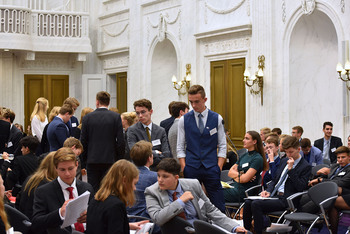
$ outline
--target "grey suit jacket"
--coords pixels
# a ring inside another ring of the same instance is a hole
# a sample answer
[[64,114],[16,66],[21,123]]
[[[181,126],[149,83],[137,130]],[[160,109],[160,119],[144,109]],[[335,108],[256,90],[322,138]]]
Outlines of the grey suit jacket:
[[[152,150],[154,158],[154,162],[152,166],[153,169],[158,163],[159,163],[161,159],[167,157],[171,157],[170,150],[169,151],[167,136],[165,130],[161,127],[153,123],[152,125],[151,136],[151,141],[156,143],[158,143],[154,141],[160,140],[160,144],[153,144]],[[128,128],[127,135],[127,141],[130,151],[136,142],[143,140],[148,141],[149,141],[148,138],[147,133],[141,122],[139,122],[135,124]],[[156,153],[156,149],[157,150],[163,153],[161,154]]]
[[[199,219],[206,221],[211,220],[215,224],[221,227],[230,232],[231,232],[234,227],[239,225],[234,220],[229,218],[219,210],[210,202],[208,198],[204,193],[198,180],[194,179],[179,179],[179,182],[183,191],[190,191],[195,199],[191,201],[195,208]],[[182,212],[183,212],[183,209],[179,202],[174,202],[170,203],[168,194],[166,190],[159,190],[158,182],[147,188],[146,187],[145,193],[147,208],[149,214],[152,219],[157,224],[161,226]]]

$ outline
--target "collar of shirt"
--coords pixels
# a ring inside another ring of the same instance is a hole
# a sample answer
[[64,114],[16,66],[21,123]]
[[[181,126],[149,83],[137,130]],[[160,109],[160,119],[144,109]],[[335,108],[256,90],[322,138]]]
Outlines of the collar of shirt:
[[56,117],[58,118],[63,122],[64,122],[62,118],[57,115]]
[[208,112],[208,108],[206,107],[204,111],[200,113],[201,112],[197,112],[193,110],[195,114],[195,116],[197,116],[198,118],[198,114],[202,114],[203,116],[203,118],[207,118]]
[[294,169],[301,160],[302,157],[300,156],[298,159],[294,160],[293,169]]
[[331,141],[331,137],[330,136],[329,140],[328,140],[324,138],[324,145]]
[[144,129],[147,127],[148,127],[151,134],[152,129],[152,122],[148,125],[144,125],[146,124],[140,123],[142,124]]
[[73,187],[73,194],[74,198],[78,197],[78,193],[76,185],[76,179],[74,179],[73,183],[70,185],[69,185],[64,182],[63,181],[59,176],[57,179],[59,184],[60,184],[65,200],[69,200],[69,191],[65,189],[67,189],[69,187]]
[[275,160],[279,157],[278,153],[275,157],[274,155],[274,161],[277,161]]
[[178,197],[182,195],[183,191],[181,187],[179,181],[178,184],[175,190],[167,190],[167,192],[170,198],[172,199],[172,195],[175,191],[176,192]]
[[105,106],[100,106],[102,107],[98,107],[98,109],[104,109],[102,108],[107,109],[109,108]]
[[147,169],[150,170],[147,166],[143,166]]

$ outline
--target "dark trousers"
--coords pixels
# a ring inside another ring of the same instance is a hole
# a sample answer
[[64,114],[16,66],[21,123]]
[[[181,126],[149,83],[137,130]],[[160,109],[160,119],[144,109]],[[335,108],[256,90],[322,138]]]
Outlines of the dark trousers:
[[263,227],[264,214],[266,214],[270,212],[279,211],[284,211],[287,207],[287,206],[286,202],[281,199],[271,200],[251,200],[247,199],[244,206],[243,211],[243,218],[244,226],[247,230],[251,230],[251,226],[252,218],[254,218],[254,229],[257,234],[258,234],[262,233],[264,226]]
[[206,168],[202,165],[199,169],[186,165],[184,169],[184,177],[187,178],[191,178],[198,179],[200,183],[203,183],[207,192],[209,198],[212,204],[216,206],[217,208],[223,212],[225,212],[225,205],[223,191],[220,180],[220,176],[221,172],[219,166],[217,165],[210,168]]
[[109,169],[112,165],[113,164],[87,164],[87,171],[88,183],[90,183],[91,184],[93,188],[95,193],[97,192],[100,186],[100,184],[103,178]]

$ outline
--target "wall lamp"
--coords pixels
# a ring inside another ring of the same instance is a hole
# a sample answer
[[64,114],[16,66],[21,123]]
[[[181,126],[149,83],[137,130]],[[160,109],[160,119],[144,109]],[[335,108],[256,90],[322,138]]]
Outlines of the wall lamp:
[[337,73],[338,71],[339,76],[338,78],[345,82],[346,82],[346,86],[349,91],[350,89],[350,88],[348,84],[348,81],[350,81],[350,63],[348,60],[345,64],[344,69],[341,63],[338,63],[336,67]]
[[[249,70],[246,69],[244,72],[244,81],[246,85],[250,88],[250,93],[256,95],[260,93],[261,97],[261,105],[263,105],[263,78],[264,74],[263,71],[265,67],[265,57],[264,55],[260,55],[259,57],[258,55],[258,71],[255,72],[255,76],[254,74],[251,78]],[[259,85],[258,86],[258,88],[256,91],[253,86],[255,84]]]
[[[185,95],[188,91],[190,87],[191,77],[191,64],[186,64],[186,75],[182,80],[178,81],[175,75],[172,76],[172,81],[174,89],[176,89],[178,91],[178,95]],[[181,91],[181,90],[184,86],[185,87],[185,91]]]

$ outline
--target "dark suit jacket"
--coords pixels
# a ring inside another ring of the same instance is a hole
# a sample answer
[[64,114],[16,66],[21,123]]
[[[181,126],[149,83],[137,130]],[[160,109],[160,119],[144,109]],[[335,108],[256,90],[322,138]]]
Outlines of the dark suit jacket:
[[[75,135],[75,131],[77,128],[79,124],[79,123],[78,119],[74,116],[72,116],[68,122],[65,124],[68,126],[70,134],[70,136],[74,137]],[[78,137],[77,139],[79,139]]]
[[[67,227],[63,229],[59,228],[63,222],[60,217],[59,210],[65,201],[64,196],[62,192],[61,187],[56,178],[55,180],[36,189],[34,197],[33,213],[32,226],[32,230],[37,232],[47,230],[48,234],[61,233],[71,233],[71,227]],[[76,185],[79,196],[86,191],[90,191],[90,202],[94,195],[92,186],[90,184],[83,182],[79,180],[76,180]]]
[[104,201],[100,201],[92,200],[88,207],[87,218],[87,227],[86,234],[97,234],[101,233],[106,234],[129,234],[129,223],[126,210],[125,205],[118,197],[111,195]]
[[50,151],[55,151],[62,147],[65,140],[70,136],[69,134],[69,130],[67,126],[63,121],[63,120],[56,116],[50,123],[47,130],[47,136],[50,146]]
[[0,153],[3,153],[5,150],[5,144],[7,144],[9,138],[10,132],[10,128],[11,124],[9,122],[2,120],[0,120]]
[[160,122],[160,126],[164,128],[167,136],[170,129],[174,122],[175,118],[171,116],[171,117],[168,118]]
[[14,159],[11,164],[10,162],[4,161],[3,168],[5,167],[7,168],[11,166],[12,163],[12,171],[7,172],[7,179],[6,177],[7,186],[8,188],[12,188],[16,183],[22,185],[26,178],[34,172],[35,172],[39,165],[38,158],[35,154],[29,153],[31,154],[17,156]]
[[[157,166],[161,159],[165,158],[166,157],[171,157],[169,148],[168,143],[167,136],[164,129],[153,123],[152,125],[151,136],[152,145],[153,145],[152,150],[154,158],[154,162],[151,168],[153,169]],[[131,150],[135,143],[142,140],[149,141],[147,134],[147,133],[141,122],[139,122],[135,124],[128,128],[127,135],[127,142],[130,150]],[[163,153],[161,154],[156,153],[156,149],[157,150]],[[160,142],[160,144],[157,143],[158,139]],[[153,144],[154,141],[157,144]]]
[[[336,160],[336,156],[334,152],[336,150],[334,150],[343,145],[341,139],[341,138],[335,136],[331,136],[330,145],[329,154],[331,163],[336,163],[337,159]],[[324,140],[324,138],[320,138],[314,142],[314,146],[318,148],[323,152]],[[333,152],[332,151],[333,148]]]
[[[309,165],[307,161],[303,158],[302,157],[299,163],[298,163],[296,167],[288,171],[288,176],[286,181],[285,184],[283,199],[287,206],[286,198],[293,194],[307,190],[308,186],[308,182],[311,172],[311,165]],[[267,190],[270,194],[273,191],[279,180],[284,169],[287,164],[288,158],[285,158],[281,160],[280,165],[276,173],[276,176],[268,186]],[[296,204],[298,204],[298,201],[296,201]]]
[[122,123],[121,119],[119,114],[112,111],[110,111],[106,108],[99,108],[83,117],[81,135],[80,139],[85,151],[82,154],[82,169],[86,164],[112,164],[116,161],[120,159],[124,158],[125,146]]
[[[336,183],[337,183],[338,187],[346,188],[350,189],[350,166],[348,166],[341,171],[338,171],[336,174],[336,170],[339,168],[339,164],[336,164],[331,166],[330,173],[322,180],[325,181],[330,180]],[[331,180],[331,178],[334,173],[335,175]]]
[[20,150],[21,148],[19,143],[22,138],[23,135],[22,132],[15,126],[13,124],[10,130],[10,133],[8,142],[6,152],[10,154],[19,155],[21,155],[21,151]]

